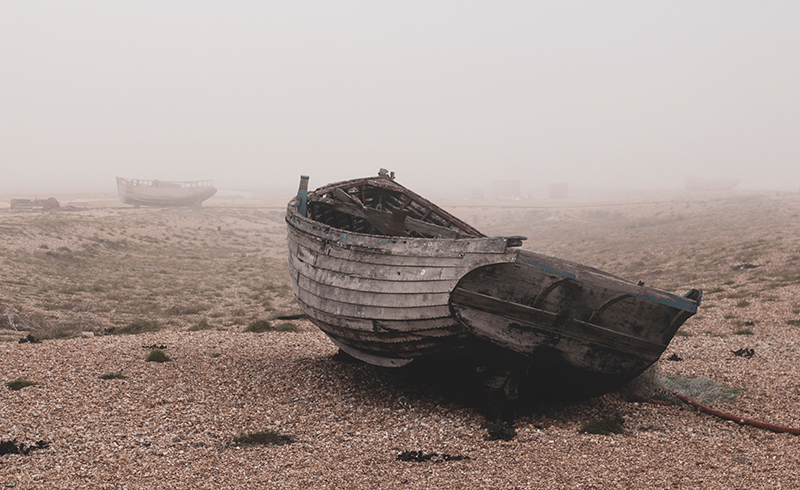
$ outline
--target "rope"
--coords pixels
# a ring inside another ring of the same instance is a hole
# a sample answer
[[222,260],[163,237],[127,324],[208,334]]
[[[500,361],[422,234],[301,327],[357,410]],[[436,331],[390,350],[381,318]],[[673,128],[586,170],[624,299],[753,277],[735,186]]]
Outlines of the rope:
[[[725,412],[715,410],[693,399],[674,391],[661,386],[662,389],[672,394],[682,401],[693,406],[701,411],[725,420],[730,420],[742,425],[746,425],[778,433],[788,433],[796,435],[800,435],[800,428],[796,428],[768,423],[738,416]],[[639,393],[635,393],[640,400],[661,405],[667,404],[665,402],[645,397]]]

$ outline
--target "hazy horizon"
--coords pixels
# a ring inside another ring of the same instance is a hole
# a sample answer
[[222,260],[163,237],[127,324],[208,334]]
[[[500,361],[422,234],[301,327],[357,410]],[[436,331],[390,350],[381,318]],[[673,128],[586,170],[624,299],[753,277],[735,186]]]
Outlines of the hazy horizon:
[[329,182],[377,174],[380,167],[395,171],[401,184],[419,190],[490,189],[492,180],[519,180],[524,188],[543,188],[554,182],[566,182],[574,189],[682,189],[685,176],[742,180],[737,189],[800,191],[800,4],[792,2],[672,2],[665,4],[630,2],[487,3],[473,2],[289,2],[282,4],[250,2],[0,2],[0,193],[115,192],[115,176],[169,180],[211,179],[221,189],[295,189],[300,174],[310,175],[312,189]]

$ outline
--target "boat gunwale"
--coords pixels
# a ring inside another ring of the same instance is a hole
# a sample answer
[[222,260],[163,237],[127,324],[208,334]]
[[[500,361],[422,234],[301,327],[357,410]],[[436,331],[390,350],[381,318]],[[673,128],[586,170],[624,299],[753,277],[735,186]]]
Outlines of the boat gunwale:
[[[641,300],[666,306],[695,314],[701,303],[701,299],[695,300],[686,297],[694,291],[693,289],[681,296],[653,287],[640,285],[629,280],[586,265],[530,251],[522,251],[516,258],[515,263],[522,264],[538,268],[548,273],[554,274],[564,278],[599,286],[606,287],[585,277],[579,277],[575,274],[562,271],[551,267],[544,263],[533,260],[533,257],[545,257],[567,262],[578,265],[586,272],[600,279],[604,278],[628,286],[628,288],[615,288],[618,292]],[[640,294],[644,291],[657,294]]]
[[[378,254],[403,255],[411,257],[429,255],[413,249],[414,245],[431,245],[443,252],[445,257],[457,257],[463,253],[480,253],[497,254],[514,253],[507,250],[510,238],[504,237],[427,238],[421,237],[399,237],[353,232],[319,222],[301,215],[291,208],[285,219],[289,226],[298,232],[330,243],[334,243],[343,248],[351,247],[371,251]],[[484,252],[470,251],[451,251],[454,244],[465,248],[471,244],[484,244]],[[402,248],[410,251],[405,254],[397,254]],[[438,253],[433,253],[432,256],[438,256]]]

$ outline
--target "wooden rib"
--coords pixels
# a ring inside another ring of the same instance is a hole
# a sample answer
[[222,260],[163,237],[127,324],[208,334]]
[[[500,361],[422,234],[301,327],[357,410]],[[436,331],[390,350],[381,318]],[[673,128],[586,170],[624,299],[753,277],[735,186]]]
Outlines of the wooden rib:
[[533,302],[532,306],[535,308],[540,308],[546,297],[554,290],[559,286],[571,280],[570,278],[560,278],[550,283],[548,286],[547,286],[538,294]]
[[587,323],[595,323],[598,318],[602,315],[605,310],[614,304],[622,300],[627,298],[631,298],[631,296],[627,294],[621,294],[606,301],[599,307],[595,310],[587,321]]
[[[327,198],[315,198],[314,201],[328,206],[337,211],[354,215],[365,219],[383,234],[391,219],[391,211],[381,210],[368,207],[360,207],[354,204],[334,200]],[[449,228],[429,223],[409,217],[406,221],[406,229],[434,237],[440,236],[446,238],[458,238],[464,236],[460,233]]]

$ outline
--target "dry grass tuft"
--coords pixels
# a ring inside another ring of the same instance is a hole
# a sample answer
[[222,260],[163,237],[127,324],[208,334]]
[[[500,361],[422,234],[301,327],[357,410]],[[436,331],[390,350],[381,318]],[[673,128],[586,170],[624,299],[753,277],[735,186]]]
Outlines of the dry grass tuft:
[[163,350],[159,349],[152,349],[149,353],[145,360],[147,362],[156,362],[158,363],[171,362],[172,360]]
[[142,320],[136,320],[121,328],[114,331],[113,334],[122,335],[133,335],[148,332],[152,332],[160,330],[160,327],[158,323],[154,321]]
[[274,330],[268,320],[259,319],[254,321],[250,322],[244,330],[245,332],[260,333]]
[[196,324],[188,328],[189,331],[198,331],[209,330],[214,328],[214,326],[208,323],[206,319],[202,319]]

